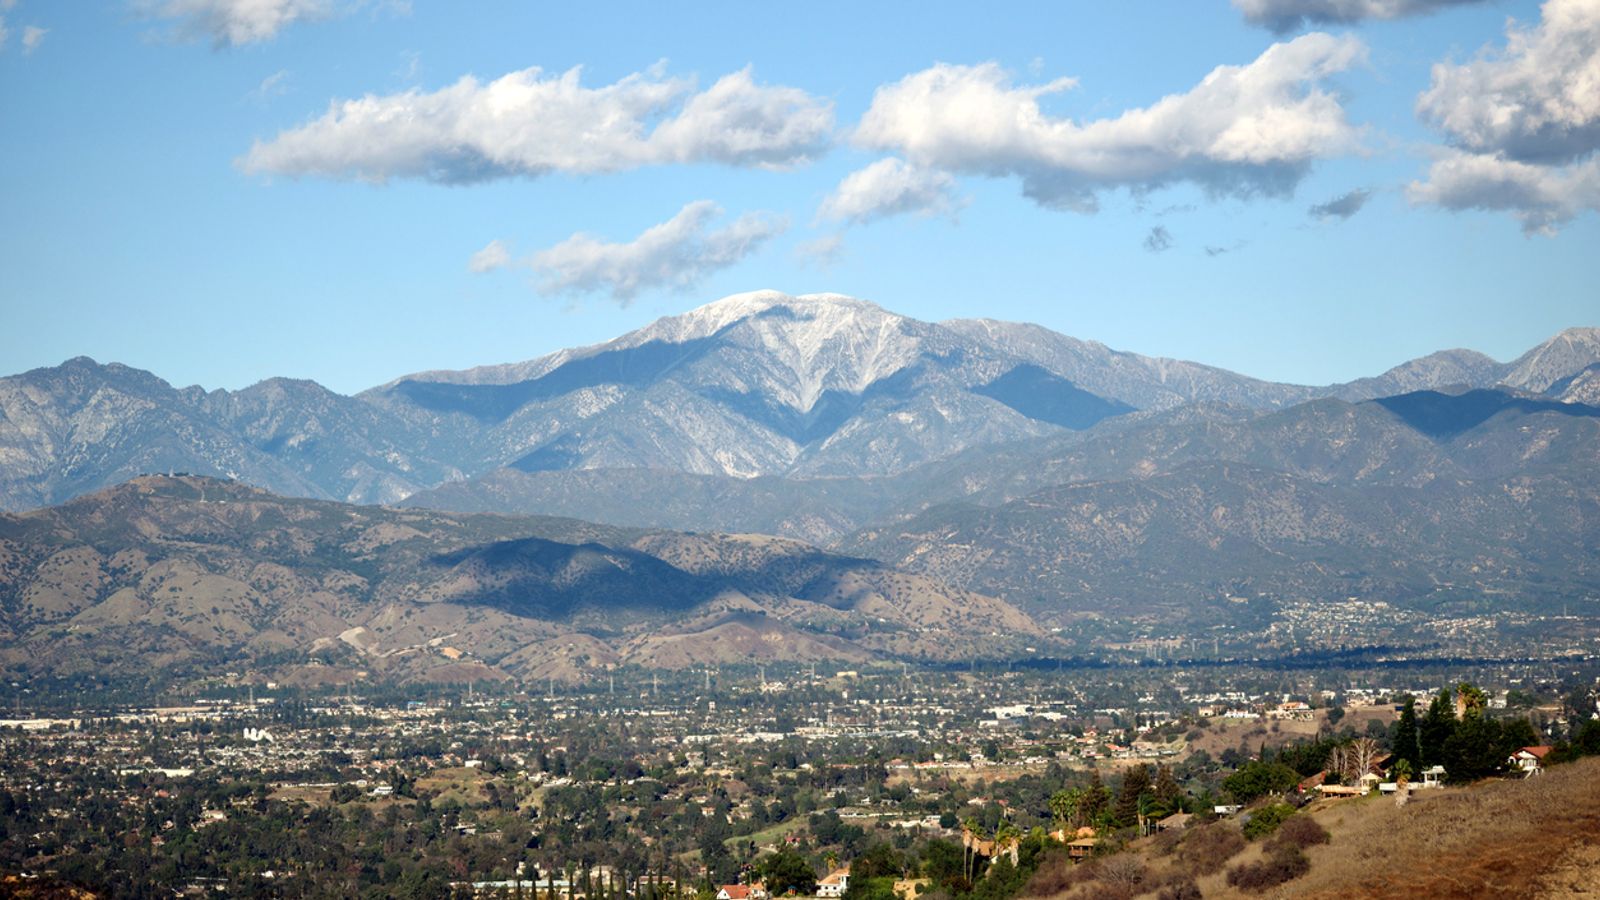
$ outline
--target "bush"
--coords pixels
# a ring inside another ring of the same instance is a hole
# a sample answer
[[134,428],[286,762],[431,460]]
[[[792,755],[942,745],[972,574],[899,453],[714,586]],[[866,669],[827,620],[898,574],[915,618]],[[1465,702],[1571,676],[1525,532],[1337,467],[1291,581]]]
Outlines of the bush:
[[1327,843],[1330,838],[1328,831],[1314,819],[1307,815],[1296,815],[1290,817],[1279,826],[1277,833],[1271,840],[1275,846],[1291,846],[1303,849],[1319,844]]
[[1241,865],[1228,871],[1227,883],[1244,891],[1262,891],[1299,877],[1309,870],[1310,862],[1299,848],[1291,846],[1279,846],[1265,859],[1257,863]]
[[1220,821],[1190,829],[1178,847],[1177,855],[1184,869],[1196,876],[1207,875],[1219,871],[1232,857],[1245,848],[1247,842],[1238,828],[1231,823]]
[[1075,866],[1065,853],[1060,851],[1050,851],[1043,857],[1038,867],[1023,888],[1021,895],[1027,897],[1048,897],[1063,893],[1077,884],[1092,880],[1085,867]]
[[1243,836],[1252,840],[1271,834],[1276,831],[1280,824],[1294,814],[1295,808],[1286,804],[1272,804],[1254,811],[1243,827]]
[[1203,895],[1195,880],[1191,877],[1186,876],[1181,880],[1173,881],[1162,888],[1157,895],[1157,900],[1202,900]]
[[[1137,888],[1147,880],[1149,873],[1145,865],[1132,856],[1123,856],[1119,855],[1106,859],[1099,868],[1098,880],[1103,884],[1119,887]],[[1133,893],[1139,893],[1136,889]]]

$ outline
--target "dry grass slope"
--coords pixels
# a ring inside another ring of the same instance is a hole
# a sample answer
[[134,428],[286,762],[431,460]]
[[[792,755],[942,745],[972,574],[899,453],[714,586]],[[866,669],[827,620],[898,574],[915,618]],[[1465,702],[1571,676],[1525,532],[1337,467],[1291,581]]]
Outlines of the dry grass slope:
[[[1600,757],[1553,768],[1539,778],[1485,782],[1471,787],[1417,793],[1406,807],[1397,807],[1390,797],[1318,802],[1304,812],[1329,831],[1328,842],[1303,845],[1308,872],[1274,888],[1249,891],[1228,883],[1228,872],[1268,860],[1270,840],[1244,846],[1234,823],[1220,822],[1182,836],[1164,835],[1134,843],[1127,852],[1082,866],[1041,873],[1023,894],[1065,900],[1114,897],[1307,898],[1314,900],[1376,900],[1380,898],[1530,898],[1548,900],[1600,896]],[[1198,894],[1179,890],[1191,884]]]

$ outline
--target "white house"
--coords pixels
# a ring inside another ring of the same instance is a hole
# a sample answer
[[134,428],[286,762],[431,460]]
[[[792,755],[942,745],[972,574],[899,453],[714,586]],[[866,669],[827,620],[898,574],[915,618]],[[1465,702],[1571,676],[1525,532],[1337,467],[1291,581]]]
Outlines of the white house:
[[837,898],[842,896],[848,888],[849,878],[849,869],[842,868],[831,872],[818,883],[816,893],[818,897],[831,898]]
[[1542,773],[1544,760],[1552,748],[1548,746],[1531,746],[1521,748],[1508,759],[1507,764],[1515,771],[1523,773],[1526,778]]

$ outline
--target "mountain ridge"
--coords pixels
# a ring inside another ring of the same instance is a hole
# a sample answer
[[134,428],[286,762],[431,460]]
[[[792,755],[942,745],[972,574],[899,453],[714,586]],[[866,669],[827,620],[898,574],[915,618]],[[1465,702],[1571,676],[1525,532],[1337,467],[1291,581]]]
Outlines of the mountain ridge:
[[0,519],[0,666],[14,673],[105,671],[127,674],[152,665],[204,672],[232,663],[373,670],[388,678],[423,678],[470,663],[478,677],[581,677],[612,665],[732,662],[776,658],[948,659],[979,652],[978,634],[994,647],[1046,639],[1032,621],[1002,600],[946,588],[923,576],[765,536],[687,534],[599,525],[569,519],[470,515],[367,507],[279,496],[235,482],[196,476],[145,476],[56,506]]
[[285,494],[362,503],[389,503],[509,466],[529,471],[640,469],[747,478],[892,476],[981,447],[1068,435],[1133,413],[1217,403],[1261,410],[1280,409],[1326,396],[1362,400],[1404,389],[1488,388],[1503,381],[1559,400],[1594,401],[1600,379],[1600,328],[1567,329],[1505,364],[1468,351],[1442,351],[1360,381],[1320,388],[1260,381],[1203,364],[1140,356],[1031,325],[976,319],[922,322],[844,295],[759,291],[718,300],[604,342],[515,363],[447,373],[415,373],[348,397],[307,380],[274,378],[234,391],[172,386],[150,372],[82,357],[0,380],[0,509],[26,509],[55,503],[148,471],[189,471],[240,478]]

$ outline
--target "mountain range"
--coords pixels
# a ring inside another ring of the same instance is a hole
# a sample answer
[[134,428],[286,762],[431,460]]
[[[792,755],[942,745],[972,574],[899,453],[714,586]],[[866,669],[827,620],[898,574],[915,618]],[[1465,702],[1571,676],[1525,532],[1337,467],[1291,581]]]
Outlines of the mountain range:
[[239,478],[282,494],[359,503],[394,503],[433,488],[505,469],[523,472],[650,469],[695,475],[801,478],[896,475],[975,447],[1076,432],[1137,411],[1162,411],[1198,403],[1271,410],[1323,397],[1352,401],[1449,386],[1514,388],[1561,400],[1595,400],[1600,329],[1567,330],[1504,365],[1470,351],[1447,351],[1407,363],[1375,378],[1319,388],[1265,382],[1204,365],[1121,352],[1034,326],[974,319],[927,324],[849,297],[761,292],[727,298],[592,347],[563,351],[522,363],[410,375],[349,397],[307,381],[274,378],[238,391],[175,388],[145,371],[80,358],[0,380],[0,508],[18,510],[58,503],[145,472],[178,471]]
[[148,372],[81,359],[0,380],[0,505],[26,513],[0,517],[0,662],[15,671],[113,671],[119,666],[212,668],[245,658],[314,679],[364,669],[395,677],[571,677],[612,665],[686,666],[762,658],[949,659],[1062,649],[1044,628],[1113,618],[1175,628],[1233,624],[1283,603],[1360,597],[1440,614],[1547,608],[1600,594],[1600,329],[1568,329],[1506,364],[1464,349],[1435,353],[1368,379],[1321,387],[1269,383],[1204,365],[1121,352],[1032,325],[976,320],[923,323],[848,297],[760,292],[721,300],[604,343],[513,364],[410,375],[350,397],[303,380],[273,379],[236,392],[173,387]]

